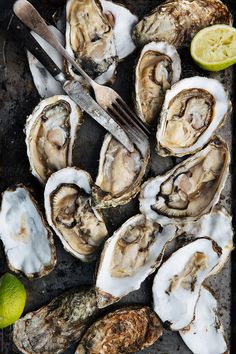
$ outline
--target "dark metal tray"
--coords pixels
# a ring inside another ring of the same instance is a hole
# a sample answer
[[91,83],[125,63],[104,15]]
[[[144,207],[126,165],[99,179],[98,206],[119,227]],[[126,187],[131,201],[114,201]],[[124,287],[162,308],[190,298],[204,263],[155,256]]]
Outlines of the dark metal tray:
[[[20,181],[33,190],[33,194],[43,207],[43,188],[30,173],[23,131],[26,118],[39,101],[39,97],[34,86],[29,70],[25,53],[20,43],[15,41],[14,34],[6,30],[9,21],[8,10],[14,1],[0,0],[0,44],[0,193],[10,186]],[[29,281],[21,277],[26,287],[28,297],[25,312],[37,309],[48,302],[56,296],[73,287],[78,287],[84,284],[94,284],[95,264],[84,264],[65,251],[55,235],[58,262],[55,268],[49,275],[38,280]],[[224,268],[221,273],[211,278],[209,282],[218,296],[220,313],[229,341],[231,337],[231,352],[236,354],[236,324],[233,313],[236,308],[236,297],[233,292],[233,286],[236,282],[235,264],[232,260]],[[79,132],[78,143],[75,149],[75,164],[91,173],[92,177],[96,177],[100,149],[105,131],[87,116]],[[117,78],[113,87],[131,104],[134,87],[133,82],[133,69],[139,51],[135,52],[118,65]],[[141,353],[147,353],[173,354],[177,353],[186,354],[190,352],[177,333],[165,331],[163,337],[150,348]],[[138,212],[138,203],[137,198],[127,205],[108,210],[104,213],[110,234],[126,220]],[[151,290],[153,276],[150,276],[143,284],[141,289],[125,297],[117,306],[124,304],[151,304],[152,299]],[[158,5],[162,1],[152,0],[118,0],[117,2],[123,2],[136,14],[141,18],[145,14]],[[194,65],[189,53],[189,49],[183,49],[180,53],[182,61],[182,78],[197,75],[210,76]],[[150,169],[147,177],[165,172],[178,161],[174,158],[161,158],[153,153]],[[64,5],[65,1],[59,0],[32,1],[45,17],[51,22],[54,11]],[[0,331],[0,354],[7,354],[18,353],[12,342],[12,326]],[[233,94],[233,69],[231,68],[219,74],[213,74],[209,75],[220,79],[228,90]],[[232,204],[234,192],[231,187],[231,174],[221,197],[221,203],[233,211]],[[235,131],[233,120],[229,119],[220,133],[230,145]],[[0,275],[9,270],[6,264],[5,257],[2,245],[0,245]],[[225,1],[235,16],[236,12],[235,2]],[[74,345],[65,354],[74,353]],[[232,100],[236,101],[232,94]],[[231,259],[235,258],[234,254]]]

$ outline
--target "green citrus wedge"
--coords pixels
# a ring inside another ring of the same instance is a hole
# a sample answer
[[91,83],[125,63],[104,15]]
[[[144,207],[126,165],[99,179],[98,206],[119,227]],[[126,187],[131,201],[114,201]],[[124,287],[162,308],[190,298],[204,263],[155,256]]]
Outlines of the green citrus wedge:
[[24,309],[26,301],[26,291],[24,286],[14,275],[7,273],[0,278],[0,329],[8,326],[12,324],[19,319]]
[[236,63],[236,29],[230,26],[226,25],[215,25],[203,29],[198,32],[193,39],[191,43],[191,55],[195,62],[202,68],[206,70],[213,71],[219,71],[225,69],[230,66]]

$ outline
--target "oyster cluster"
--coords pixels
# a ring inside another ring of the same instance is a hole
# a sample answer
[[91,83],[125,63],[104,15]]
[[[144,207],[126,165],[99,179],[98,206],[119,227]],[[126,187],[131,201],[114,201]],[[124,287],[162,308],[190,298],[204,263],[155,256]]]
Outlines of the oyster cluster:
[[[83,122],[83,112],[68,96],[63,95],[59,86],[35,58],[28,54],[29,63],[36,87],[43,98],[27,119],[25,129],[27,152],[31,171],[44,189],[45,220],[29,190],[21,184],[6,190],[2,196],[0,216],[0,233],[10,269],[23,274],[30,279],[47,275],[54,267],[57,261],[53,233],[59,238],[65,250],[82,262],[91,262],[98,258],[95,284],[92,288],[74,290],[63,294],[38,310],[27,314],[14,324],[13,341],[22,353],[62,353],[74,342],[79,342],[75,354],[107,354],[134,353],[150,346],[163,334],[162,323],[171,330],[178,332],[191,351],[196,354],[222,354],[227,352],[228,346],[217,312],[216,299],[205,283],[210,276],[219,272],[226,263],[233,248],[233,235],[231,215],[220,204],[220,197],[229,173],[230,155],[228,144],[217,133],[231,112],[231,102],[223,85],[216,79],[196,76],[181,79],[181,61],[177,49],[187,44],[198,30],[209,25],[219,23],[231,24],[231,16],[226,6],[219,0],[167,0],[138,22],[138,18],[125,7],[106,0],[68,0],[65,13],[66,27],[65,37],[54,28],[67,50],[89,75],[101,83],[112,82],[119,61],[129,55],[138,46],[142,46],[134,71],[134,106],[140,119],[156,131],[156,149],[147,140],[136,142],[133,153],[129,151],[110,134],[104,136],[94,181],[88,172],[78,167],[74,156],[78,133]],[[146,278],[157,271],[153,284],[153,309],[147,306],[133,306],[120,308],[106,314],[98,312],[139,288]],[[108,225],[110,208],[122,212],[120,206],[128,203],[139,194],[139,209],[112,234]],[[167,159],[171,156],[176,165],[165,173],[146,179],[151,155]],[[62,60],[44,41],[39,40],[70,79],[81,80],[80,76],[70,64]]]

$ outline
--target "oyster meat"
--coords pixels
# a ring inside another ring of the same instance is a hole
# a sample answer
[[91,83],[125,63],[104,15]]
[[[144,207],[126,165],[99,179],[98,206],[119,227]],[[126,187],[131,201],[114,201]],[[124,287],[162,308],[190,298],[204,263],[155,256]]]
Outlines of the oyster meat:
[[36,202],[28,191],[24,186],[19,184],[12,188],[7,189],[2,196],[2,200],[0,216],[0,238],[3,243],[9,267],[12,271],[22,273],[29,278],[41,277],[47,275],[54,267],[56,263],[56,250],[54,245],[53,234],[45,222]]
[[75,354],[85,354],[87,353],[100,354],[134,353],[150,346],[162,335],[163,330],[160,321],[154,312],[149,307],[133,306],[131,307],[119,309],[110,313],[94,323],[86,332],[78,346]]
[[220,321],[217,311],[217,302],[211,291],[206,288],[202,285],[200,292],[199,298],[196,305],[194,319],[189,326],[179,332],[185,343],[194,354],[226,354],[230,353],[228,344],[225,335],[223,326]]
[[180,330],[188,326],[193,319],[196,303],[198,299],[201,286],[205,279],[212,274],[220,261],[222,252],[221,248],[217,246],[215,242],[206,238],[200,238],[174,252],[171,256],[159,269],[154,279],[153,288],[154,309],[162,321],[173,330]]
[[142,214],[138,214],[125,222],[106,242],[100,260],[96,283],[96,289],[98,297],[98,305],[101,309],[109,304],[119,300],[119,299],[132,291],[139,289],[142,282],[152,273],[153,273],[160,264],[167,244],[175,237],[176,229],[175,225],[168,225],[162,228],[158,223],[153,223],[145,219]]
[[54,299],[47,305],[36,311],[28,313],[14,324],[13,335],[13,340],[18,349],[23,353],[27,354],[50,353],[57,354],[63,352],[74,342],[80,339],[87,325],[91,322],[91,318],[96,314],[97,310],[96,295],[94,289],[80,289],[68,292]]
[[131,153],[110,134],[107,134],[104,139],[100,153],[99,168],[98,173],[93,191],[93,196],[99,208],[115,207],[115,206],[127,203],[139,192],[141,183],[144,176],[150,155],[149,148],[149,144],[146,140],[136,146],[136,149]]
[[148,124],[156,122],[162,107],[164,100],[166,91],[170,88],[172,84],[179,80],[181,73],[181,62],[178,53],[174,47],[164,42],[151,42],[144,47],[141,53],[135,69],[135,104],[137,113],[142,120]]
[[61,170],[51,175],[46,184],[44,195],[46,215],[49,224],[61,240],[65,249],[73,255],[83,261],[91,261],[95,258],[101,244],[107,236],[107,230],[102,216],[97,209],[91,206],[91,194],[92,180],[90,176],[87,172],[76,168],[69,167]]
[[82,122],[83,118],[80,108],[67,96],[63,95],[58,95],[42,100],[29,117],[28,117],[25,129],[26,137],[27,152],[32,172],[34,176],[38,178],[41,183],[45,183],[50,175],[54,172],[72,164],[72,153],[77,131]]
[[157,150],[160,155],[165,156],[169,155],[182,156],[194,153],[202,148],[211,138],[218,127],[222,125],[226,117],[229,113],[231,109],[231,103],[223,86],[218,80],[201,77],[191,77],[178,82],[167,92],[161,114],[160,123],[157,132]]
[[201,29],[214,24],[232,24],[232,17],[227,6],[223,4],[221,0],[167,0],[142,19],[136,26],[133,33],[133,37],[138,46],[142,46],[152,41],[164,41],[177,47],[188,44],[195,34]]
[[230,156],[227,144],[219,137],[215,137],[204,149],[191,156],[163,175],[152,178],[143,184],[140,195],[140,210],[149,220],[157,221],[162,225],[170,223],[182,223],[197,220],[203,215],[209,212],[218,201],[228,175]]

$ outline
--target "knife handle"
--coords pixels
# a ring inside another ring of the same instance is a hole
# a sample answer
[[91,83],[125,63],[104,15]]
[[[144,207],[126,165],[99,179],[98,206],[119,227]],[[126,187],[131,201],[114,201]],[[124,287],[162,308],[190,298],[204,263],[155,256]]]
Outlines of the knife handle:
[[60,69],[54,62],[40,45],[37,41],[31,34],[25,25],[14,15],[13,16],[11,23],[11,28],[13,32],[19,39],[24,45],[26,49],[30,51],[43,65],[50,73],[54,78],[63,72]]

